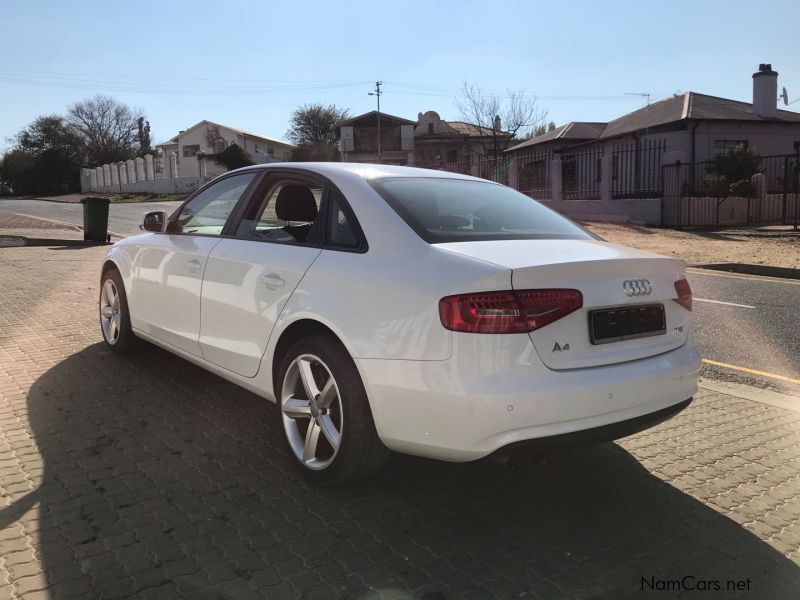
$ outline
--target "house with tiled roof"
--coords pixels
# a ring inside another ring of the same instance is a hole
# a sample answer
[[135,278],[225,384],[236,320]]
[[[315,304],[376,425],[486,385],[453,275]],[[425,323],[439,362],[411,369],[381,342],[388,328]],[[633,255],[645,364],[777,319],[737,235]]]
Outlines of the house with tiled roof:
[[[206,120],[203,120],[188,128],[180,131],[172,138],[156,147],[163,161],[173,152],[177,154],[177,177],[211,176],[225,172],[225,167],[217,164],[210,160],[198,161],[198,157],[221,152],[234,143],[244,150],[254,163],[280,162],[289,159],[293,145],[244,130]],[[199,173],[203,169],[206,173]]]
[[800,153],[800,113],[778,109],[778,75],[769,64],[762,64],[753,76],[753,93],[752,102],[739,101],[696,92],[686,92],[658,101],[606,123],[569,123],[543,135],[532,138],[509,149],[510,154],[520,156],[546,147],[555,151],[585,150],[593,146],[610,147],[656,141],[664,143],[668,161],[699,162],[708,160],[737,146],[748,148],[763,156]]
[[493,155],[496,148],[499,153],[508,145],[508,139],[513,135],[502,130],[502,124],[498,121],[495,128],[480,126],[461,121],[445,121],[434,111],[419,113],[414,132],[415,154],[416,164],[438,168],[450,165],[460,165],[467,170],[474,156]]
[[411,164],[433,168],[469,171],[473,157],[492,153],[495,142],[500,153],[507,145],[511,134],[501,130],[499,120],[495,129],[472,124],[462,121],[445,121],[434,111],[420,112],[416,121],[376,111],[371,111],[347,120],[340,125],[340,144],[343,160],[355,162],[377,162],[406,165]]

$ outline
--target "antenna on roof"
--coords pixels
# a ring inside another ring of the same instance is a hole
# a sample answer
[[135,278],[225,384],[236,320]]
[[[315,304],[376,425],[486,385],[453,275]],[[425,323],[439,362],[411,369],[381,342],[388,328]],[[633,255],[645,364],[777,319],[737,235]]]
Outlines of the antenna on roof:
[[[642,92],[640,93],[624,93],[625,95],[629,95],[642,97],[646,98],[646,103],[645,110],[649,109],[650,101],[650,93]],[[648,129],[646,126],[644,131],[645,131],[644,135],[646,139],[648,133]],[[649,116],[646,111],[646,116]]]
[[638,93],[627,93],[627,92],[623,95],[628,95],[637,96],[641,97],[646,98],[646,104],[649,108],[650,100],[650,93],[644,93],[646,92]]
[[780,97],[783,101],[784,105],[788,105],[789,104],[788,99],[788,93],[785,86],[783,88],[782,86],[782,91]]

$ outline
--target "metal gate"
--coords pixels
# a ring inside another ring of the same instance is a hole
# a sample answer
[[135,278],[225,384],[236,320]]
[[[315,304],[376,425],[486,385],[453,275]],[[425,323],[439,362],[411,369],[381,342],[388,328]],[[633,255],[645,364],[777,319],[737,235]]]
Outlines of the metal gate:
[[725,162],[718,160],[684,164],[678,163],[663,166],[662,226],[679,228],[686,227],[718,227],[740,225],[769,225],[773,224],[794,225],[796,229],[800,223],[800,154],[763,157],[746,157],[742,160]]

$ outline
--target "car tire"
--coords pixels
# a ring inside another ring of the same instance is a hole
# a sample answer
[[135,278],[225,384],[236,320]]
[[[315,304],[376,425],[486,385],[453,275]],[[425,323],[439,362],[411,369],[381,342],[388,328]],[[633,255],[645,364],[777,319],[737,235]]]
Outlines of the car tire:
[[352,358],[339,341],[333,335],[315,335],[295,341],[282,358],[276,380],[277,420],[285,443],[293,461],[310,480],[323,485],[339,485],[356,481],[370,476],[380,469],[388,458],[389,452],[378,437],[364,386]]
[[101,279],[99,303],[99,315],[102,335],[107,347],[114,353],[121,354],[131,350],[136,340],[131,327],[127,299],[123,282],[120,274],[115,268],[104,271]]

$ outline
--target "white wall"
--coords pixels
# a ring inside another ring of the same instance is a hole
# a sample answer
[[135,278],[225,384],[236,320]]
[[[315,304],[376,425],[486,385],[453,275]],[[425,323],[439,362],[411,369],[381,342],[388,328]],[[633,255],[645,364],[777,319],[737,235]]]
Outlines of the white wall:
[[696,132],[696,158],[697,162],[708,160],[714,156],[714,140],[747,140],[750,149],[763,156],[790,154],[795,152],[794,143],[800,141],[800,123],[744,122],[702,122]]
[[166,194],[187,194],[192,192],[213,178],[213,177],[200,178],[198,177],[178,177],[180,178],[170,179],[160,178],[119,185],[99,186],[92,190],[84,189],[82,191],[87,192],[91,191],[96,192],[115,194],[124,193],[143,193]]

